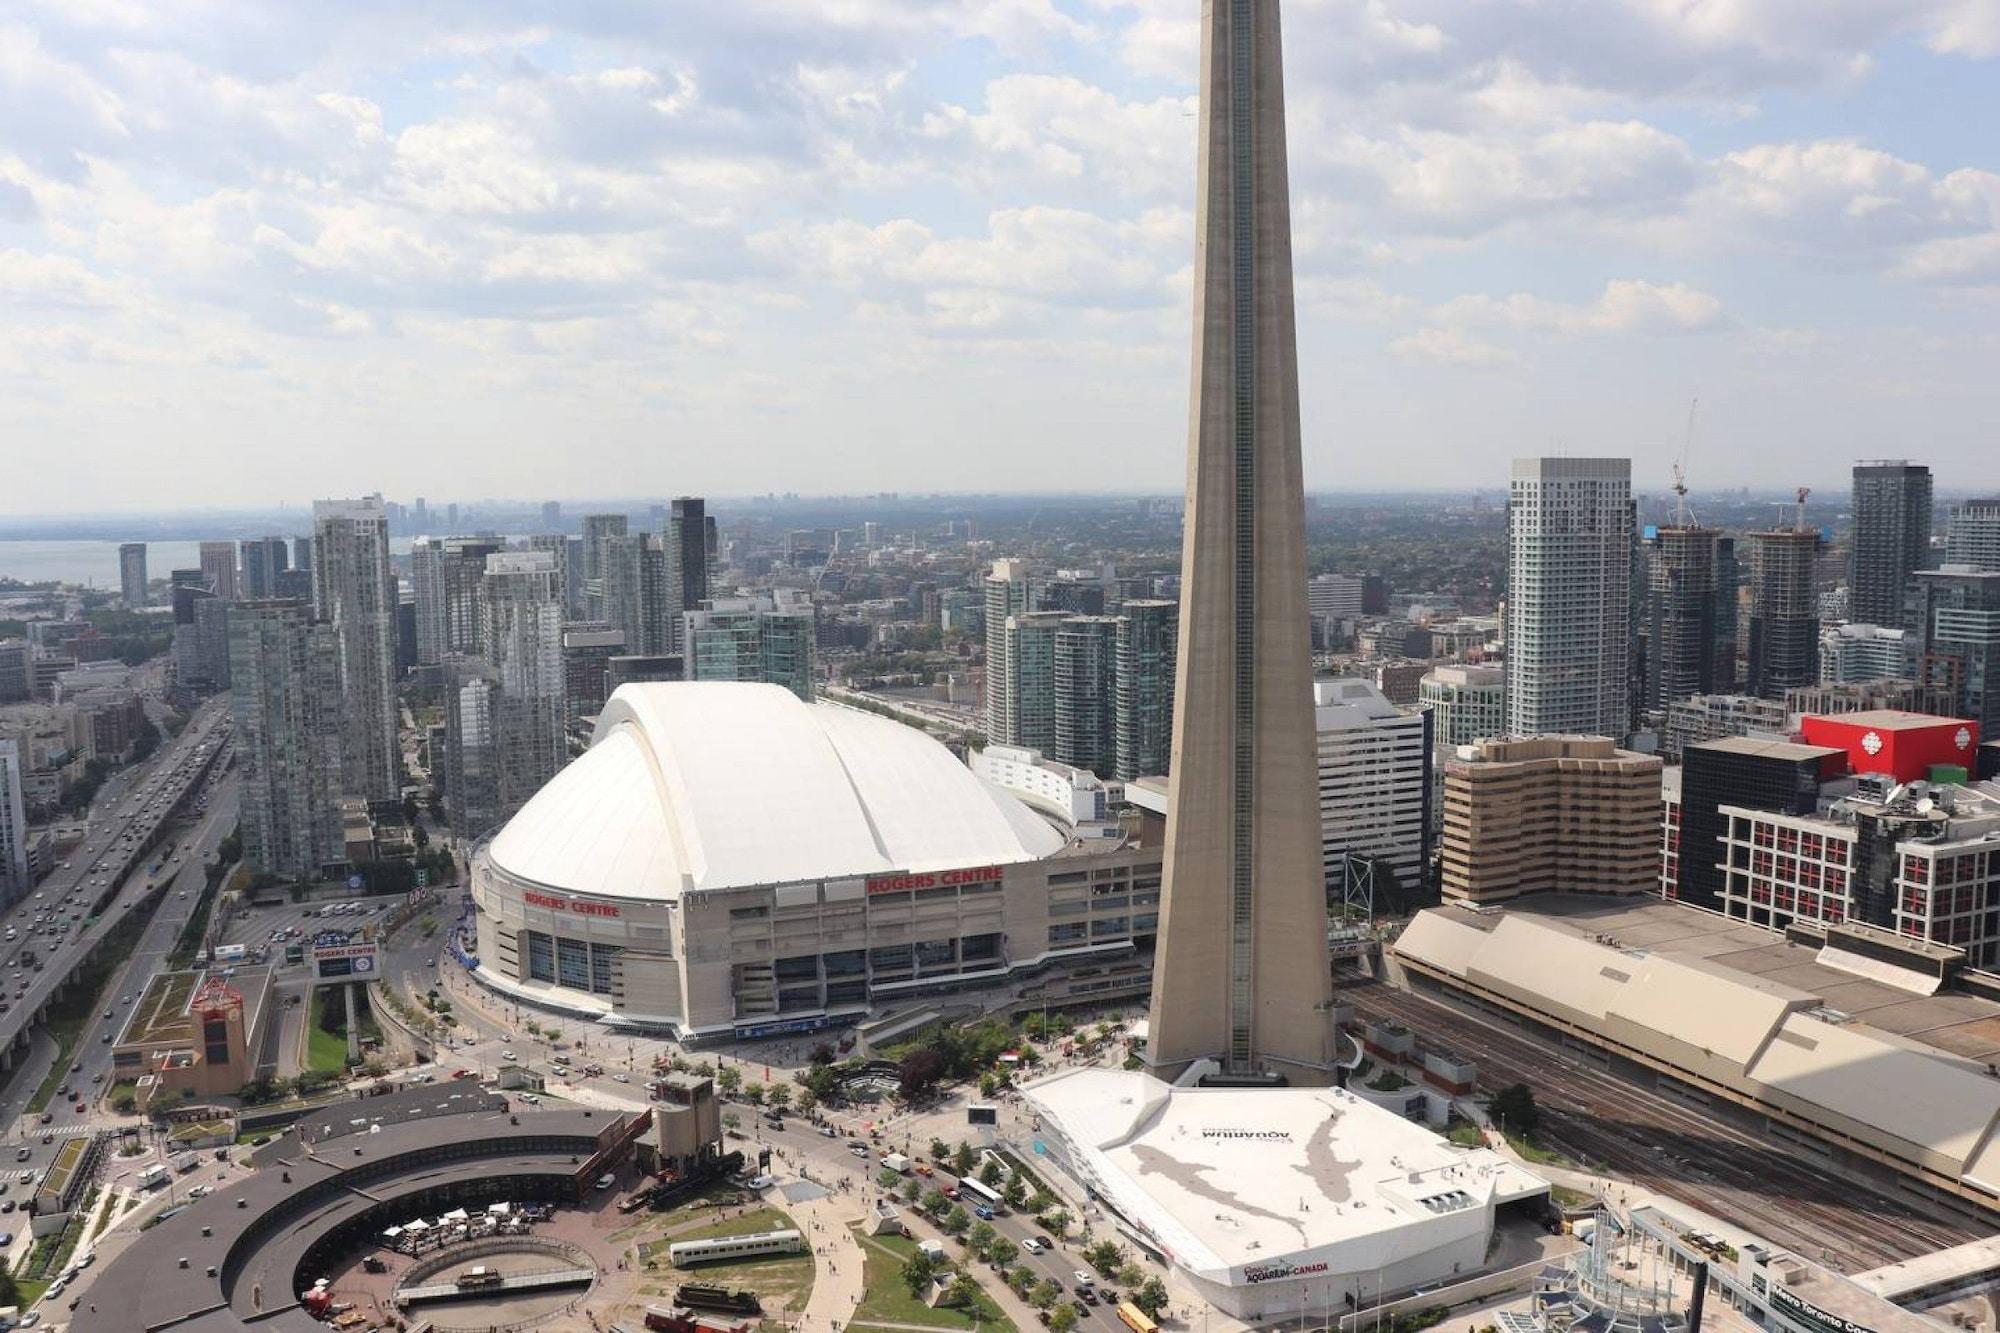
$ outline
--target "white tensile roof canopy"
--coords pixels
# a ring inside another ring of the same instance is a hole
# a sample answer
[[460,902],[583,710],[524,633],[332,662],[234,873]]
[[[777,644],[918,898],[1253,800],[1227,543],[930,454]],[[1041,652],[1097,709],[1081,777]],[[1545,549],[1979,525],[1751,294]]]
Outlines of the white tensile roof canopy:
[[627,685],[615,692],[600,716],[591,748],[532,797],[494,839],[489,852],[499,870],[529,883],[593,896],[668,899],[687,891],[1030,861],[1061,850],[1065,836],[1014,798],[976,776],[936,740],[913,728],[859,710],[803,701],[780,685],[689,682]]

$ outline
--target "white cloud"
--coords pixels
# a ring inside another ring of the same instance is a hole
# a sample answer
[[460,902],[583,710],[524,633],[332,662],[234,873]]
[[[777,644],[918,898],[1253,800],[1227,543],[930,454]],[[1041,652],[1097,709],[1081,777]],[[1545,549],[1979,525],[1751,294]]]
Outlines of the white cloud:
[[1394,340],[1389,345],[1389,351],[1401,360],[1413,363],[1427,362],[1461,366],[1490,367],[1511,364],[1518,360],[1515,354],[1460,329],[1426,326],[1411,334]]

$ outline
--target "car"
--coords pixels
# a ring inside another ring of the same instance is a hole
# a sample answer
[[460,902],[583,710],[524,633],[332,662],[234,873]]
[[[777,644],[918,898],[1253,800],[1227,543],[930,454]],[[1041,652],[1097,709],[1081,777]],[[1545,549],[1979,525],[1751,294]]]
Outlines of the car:
[[991,1207],[984,1204],[975,1205],[974,1212],[979,1219],[989,1221],[993,1219],[995,1215]]
[[94,1085],[101,1084],[104,1079],[104,1073],[101,1070],[92,1076],[92,1082]]
[[1076,1270],[1073,1274],[1074,1283],[1079,1288],[1094,1287],[1096,1279],[1094,1274],[1086,1270]]
[[833,1138],[839,1137],[837,1132],[833,1126],[827,1125],[821,1125],[818,1131],[822,1137]]
[[80,1073],[83,1067],[80,1061],[72,1063],[70,1073]]
[[531,1092],[523,1092],[518,1095],[520,1100],[532,1105],[538,1105],[540,1101],[539,1096]]
[[869,1155],[869,1150],[865,1144],[857,1143],[851,1143],[847,1146],[850,1153],[858,1157],[865,1158]]
[[40,1123],[45,1124],[52,1123],[53,1117],[53,1113],[45,1111],[40,1115]]
[[623,1084],[630,1084],[630,1076],[622,1072],[617,1072],[611,1076],[614,1081]]
[[510,1062],[514,1062],[517,1058],[516,1053],[510,1049],[503,1049],[501,1053],[502,1058]]
[[13,1213],[18,1205],[16,1200],[10,1198],[0,1202],[0,1214],[9,1214]]
[[112,1044],[114,1034],[110,1032],[105,1032],[100,1039],[100,1044]]
[[595,1188],[600,1191],[609,1189],[616,1184],[616,1174],[607,1173],[600,1176],[595,1183]]
[[454,1070],[450,1077],[454,1079],[459,1079],[476,1078],[477,1074],[475,1070],[468,1068],[461,1068]]
[[929,1177],[933,1175],[933,1168],[927,1163],[920,1162],[915,1165],[914,1169],[920,1176]]
[[1099,1303],[1099,1295],[1094,1286],[1082,1289],[1081,1296],[1083,1301],[1089,1305],[1095,1305]]
[[1072,1307],[1079,1318],[1086,1318],[1090,1315],[1090,1310],[1083,1299],[1078,1299],[1071,1302]]
[[103,1015],[103,1021],[112,1021],[115,1016],[115,1010],[107,1009]]
[[1033,1254],[1041,1254],[1050,1248],[1049,1243],[1040,1236],[1030,1235],[1022,1243],[1022,1248]]
[[24,1146],[17,1149],[15,1161],[20,1162],[25,1162],[31,1159],[32,1153],[30,1148]]

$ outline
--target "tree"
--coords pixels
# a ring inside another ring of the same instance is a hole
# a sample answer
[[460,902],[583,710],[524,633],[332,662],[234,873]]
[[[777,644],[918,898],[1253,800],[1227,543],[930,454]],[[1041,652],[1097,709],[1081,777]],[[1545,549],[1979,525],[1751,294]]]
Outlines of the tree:
[[1011,1208],[1019,1210],[1026,1201],[1028,1194],[1028,1187],[1024,1178],[1017,1173],[1009,1178],[1001,1191],[1004,1200]]
[[939,1263],[927,1252],[919,1250],[906,1260],[901,1271],[902,1280],[912,1296],[921,1299],[927,1294],[932,1283],[939,1273]]
[[825,1102],[835,1100],[840,1088],[840,1076],[832,1065],[815,1063],[802,1076],[803,1087],[820,1101]]
[[886,1191],[895,1191],[902,1183],[901,1176],[897,1172],[885,1167],[879,1173],[877,1179],[878,1187]]
[[973,1152],[965,1142],[961,1141],[955,1147],[952,1157],[952,1169],[955,1175],[963,1177],[971,1173],[974,1167],[975,1161]]
[[907,1203],[916,1204],[921,1196],[921,1186],[917,1180],[906,1180],[901,1189],[902,1196]]
[[993,1262],[1004,1267],[1012,1266],[1019,1257],[1019,1247],[1013,1242],[1005,1237],[996,1235],[987,1248],[987,1257]]
[[792,1099],[791,1087],[784,1084],[771,1084],[766,1087],[765,1094],[765,1100],[766,1104],[776,1109],[783,1110],[790,1106]]
[[930,1156],[934,1161],[943,1162],[949,1155],[949,1149],[941,1138],[934,1137],[930,1142],[928,1150]]
[[1120,1268],[1116,1276],[1119,1284],[1129,1289],[1135,1289],[1144,1281],[1145,1275],[1141,1269],[1134,1263],[1127,1261]]
[[733,1095],[742,1088],[742,1076],[740,1068],[732,1065],[723,1067],[715,1077],[719,1090],[727,1095]]
[[961,1272],[952,1279],[943,1298],[943,1304],[970,1310],[977,1305],[980,1294],[980,1287],[969,1275]]
[[1114,1273],[1124,1260],[1124,1251],[1116,1242],[1107,1239],[1094,1244],[1084,1252],[1084,1258],[1102,1275],[1108,1277]]
[[1061,1289],[1050,1279],[1041,1279],[1036,1283],[1029,1296],[1029,1300],[1036,1308],[1046,1310],[1052,1307],[1060,1297]]
[[914,1102],[923,1100],[932,1094],[943,1077],[945,1068],[944,1061],[933,1048],[923,1047],[912,1051],[903,1058],[899,1067],[899,1093],[905,1101]]
[[810,1087],[801,1086],[791,1098],[792,1104],[796,1110],[803,1114],[812,1112],[819,1105],[819,1100]]
[[1060,1208],[1054,1208],[1041,1215],[1038,1219],[1046,1230],[1059,1238],[1063,1237],[1068,1228],[1070,1220],[1068,1213]]
[[982,1184],[992,1187],[999,1184],[1002,1173],[1000,1163],[996,1158],[988,1157],[981,1166],[978,1174],[978,1178]]
[[1070,1333],[1077,1321],[1076,1311],[1073,1305],[1064,1302],[1050,1311],[1050,1327],[1054,1333]]
[[965,1233],[972,1223],[972,1217],[963,1206],[954,1204],[949,1209],[939,1225],[948,1233],[955,1236]]
[[1132,1295],[1131,1300],[1151,1318],[1157,1319],[1169,1303],[1169,1296],[1161,1280],[1155,1276],[1145,1280]]
[[767,1092],[766,1086],[760,1083],[751,1083],[744,1086],[741,1094],[743,1099],[754,1105],[763,1105]]
[[942,1216],[951,1206],[950,1200],[945,1197],[940,1190],[933,1188],[923,1194],[921,1207],[924,1211],[935,1216]]
[[1541,1114],[1532,1089],[1521,1083],[1515,1083],[1494,1094],[1489,1104],[1489,1111],[1504,1131],[1523,1137],[1532,1137],[1540,1124]]
[[1033,1272],[1024,1266],[1015,1266],[1005,1276],[1010,1287],[1025,1298],[1032,1289],[1036,1280]]
[[980,1221],[973,1225],[967,1235],[968,1248],[976,1256],[982,1258],[992,1257],[992,1250],[998,1238],[995,1228],[987,1221]]
[[828,1067],[835,1063],[836,1055],[834,1047],[828,1043],[823,1042],[815,1044],[811,1052],[810,1059],[811,1064],[816,1067]]

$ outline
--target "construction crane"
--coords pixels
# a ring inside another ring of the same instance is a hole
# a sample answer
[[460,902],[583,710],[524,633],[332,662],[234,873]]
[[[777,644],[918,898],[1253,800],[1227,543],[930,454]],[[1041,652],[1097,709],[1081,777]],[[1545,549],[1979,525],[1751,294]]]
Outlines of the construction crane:
[[1691,401],[1685,431],[1681,458],[1671,466],[1672,490],[1676,497],[1675,526],[1681,528],[1699,525],[1698,520],[1693,517],[1687,503],[1686,465],[1690,456],[1699,399],[1697,395]]
[[1776,506],[1780,512],[1780,526],[1783,523],[1787,510],[1792,510],[1794,518],[1793,531],[1806,531],[1806,502],[1811,492],[1811,487],[1802,486],[1796,489],[1794,502],[1790,506],[1780,501]]

